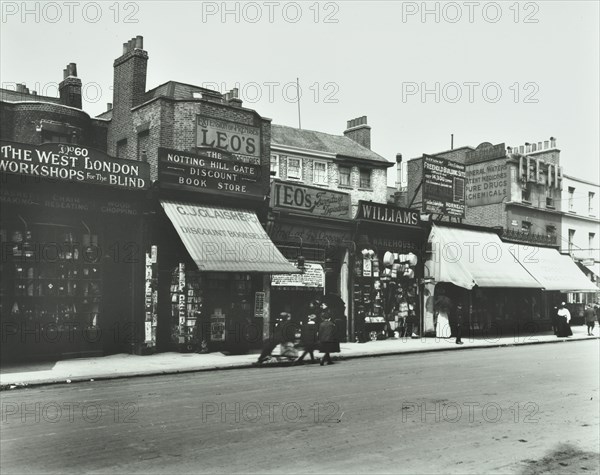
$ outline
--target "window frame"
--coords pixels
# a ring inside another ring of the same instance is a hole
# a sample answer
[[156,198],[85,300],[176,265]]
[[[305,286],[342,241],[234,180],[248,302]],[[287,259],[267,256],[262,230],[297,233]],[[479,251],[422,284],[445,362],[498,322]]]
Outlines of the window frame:
[[575,211],[574,208],[574,201],[575,187],[568,187],[568,211],[572,212]]
[[[328,179],[328,163],[327,161],[319,160],[313,160],[312,166],[313,176],[313,184],[320,185],[328,185],[329,180]],[[325,181],[321,182],[316,181],[316,172],[315,174],[316,165],[324,165],[325,169],[324,170],[324,180]]]
[[[352,167],[347,165],[338,165],[338,184],[339,186],[351,188],[352,186]],[[342,178],[342,170],[347,170],[348,172],[348,183],[342,183],[341,176]]]
[[[359,187],[360,189],[364,189],[371,190],[372,188],[372,172],[373,170],[369,168],[359,167]],[[363,177],[363,172],[368,172],[368,177],[369,181],[368,186],[364,186],[362,181]]]
[[[281,155],[272,153],[270,157],[270,177],[275,178],[279,178],[280,176],[280,156]],[[273,161],[274,157],[276,160],[276,167],[275,174],[271,173],[275,170],[272,170],[273,165]]]
[[[303,162],[302,158],[296,157],[287,157],[286,164],[287,165],[286,176],[288,180],[301,181],[302,181],[303,169],[302,171],[303,166]],[[297,160],[299,165],[298,168],[299,172],[299,176],[297,177],[290,176],[290,161],[293,160]]]
[[588,214],[591,216],[595,216],[594,202],[595,196],[595,192],[588,192]]

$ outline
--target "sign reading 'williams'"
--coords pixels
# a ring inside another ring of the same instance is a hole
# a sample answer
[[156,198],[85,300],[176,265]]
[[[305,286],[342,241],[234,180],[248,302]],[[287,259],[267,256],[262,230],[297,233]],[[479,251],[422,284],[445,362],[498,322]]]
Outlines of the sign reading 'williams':
[[231,153],[238,160],[244,161],[249,163],[260,164],[260,158],[261,154],[260,145],[260,128],[248,125],[214,118],[197,116],[197,147],[216,148]]
[[281,209],[309,215],[332,218],[351,219],[350,195],[346,193],[322,189],[320,188],[274,181],[271,188],[271,206],[276,209]]
[[421,223],[419,212],[412,209],[395,207],[395,206],[362,201],[359,201],[358,210],[356,219],[415,227],[419,227]]
[[21,143],[0,141],[0,171],[14,174],[31,176],[44,179],[53,179],[85,183],[105,185],[125,189],[144,189],[150,187],[150,168],[148,163],[131,160],[113,158],[101,151],[73,144],[51,143],[46,143],[36,146]]

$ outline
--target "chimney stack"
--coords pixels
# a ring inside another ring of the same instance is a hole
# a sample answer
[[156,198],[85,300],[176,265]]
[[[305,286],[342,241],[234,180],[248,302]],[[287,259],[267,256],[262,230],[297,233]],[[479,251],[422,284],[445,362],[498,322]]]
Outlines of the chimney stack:
[[82,96],[81,92],[82,84],[81,80],[77,76],[77,70],[76,63],[69,63],[63,71],[63,80],[59,85],[59,94],[61,103],[67,106],[82,109]]
[[396,166],[397,172],[396,183],[396,187],[397,191],[400,191],[402,187],[402,160],[403,158],[401,153],[397,153],[399,154],[396,154]]
[[371,148],[371,127],[367,125],[367,116],[363,116],[347,121],[347,128],[344,132],[344,135],[349,138],[361,145],[369,149]]
[[133,107],[141,102],[146,91],[146,76],[147,70],[148,54],[143,48],[143,36],[136,36],[123,44],[123,54],[118,58],[114,62],[113,99],[114,108],[116,113],[122,111],[128,113]]

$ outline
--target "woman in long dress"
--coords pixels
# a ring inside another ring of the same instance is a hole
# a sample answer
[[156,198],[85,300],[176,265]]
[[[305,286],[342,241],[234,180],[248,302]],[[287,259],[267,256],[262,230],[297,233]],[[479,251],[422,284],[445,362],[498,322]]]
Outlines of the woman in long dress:
[[570,322],[571,316],[569,311],[566,307],[565,302],[562,302],[560,308],[557,313],[558,319],[558,328],[557,337],[568,337],[573,335],[572,331],[570,327]]
[[436,308],[437,321],[436,328],[436,338],[450,338],[451,334],[451,329],[449,320],[449,316],[452,306],[452,302],[449,297],[442,293],[436,300],[435,304]]

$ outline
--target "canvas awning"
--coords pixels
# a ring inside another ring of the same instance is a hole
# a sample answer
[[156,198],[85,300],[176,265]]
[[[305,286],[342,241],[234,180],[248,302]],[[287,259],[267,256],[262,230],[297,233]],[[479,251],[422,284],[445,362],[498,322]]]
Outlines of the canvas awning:
[[568,255],[562,255],[555,249],[504,243],[504,247],[508,252],[512,253],[521,264],[543,287],[547,291],[578,292],[597,292],[598,288],[594,283],[589,280]]
[[503,243],[495,233],[439,226],[433,225],[429,238],[433,253],[433,258],[425,263],[425,271],[438,282],[448,282],[464,288],[471,289],[475,286],[484,287],[525,288],[542,288],[541,284],[528,273],[522,265],[508,251],[503,248]]
[[235,208],[202,205],[182,202],[160,200],[166,214],[172,223],[191,257],[201,271],[228,272],[274,273],[281,274],[296,273],[300,271],[286,259],[271,241],[254,212]]
[[597,278],[600,278],[600,263],[595,263],[591,265],[586,265],[585,267],[589,269]]

